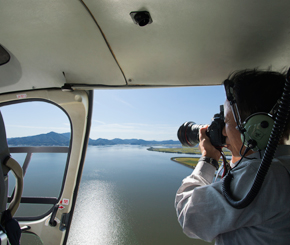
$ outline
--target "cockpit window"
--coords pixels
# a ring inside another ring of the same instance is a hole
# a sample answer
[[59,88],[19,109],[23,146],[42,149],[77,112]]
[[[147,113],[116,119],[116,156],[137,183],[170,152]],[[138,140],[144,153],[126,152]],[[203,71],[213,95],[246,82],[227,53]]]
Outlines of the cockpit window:
[[[70,122],[66,114],[58,107],[50,103],[39,101],[28,102],[8,105],[0,107],[6,130],[7,140],[11,156],[22,166],[24,177],[24,185],[21,203],[15,217],[37,217],[45,214],[57,203],[62,190],[62,185],[65,175],[66,165],[69,153],[71,130]],[[15,183],[15,179],[10,170],[8,175],[9,181],[9,197],[13,196]]]

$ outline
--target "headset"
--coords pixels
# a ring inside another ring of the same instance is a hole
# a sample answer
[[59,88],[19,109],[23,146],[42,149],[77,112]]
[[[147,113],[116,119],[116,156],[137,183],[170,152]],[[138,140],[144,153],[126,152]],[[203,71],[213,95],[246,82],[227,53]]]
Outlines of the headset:
[[[268,171],[270,167],[276,150],[283,133],[290,110],[290,67],[287,73],[283,91],[281,98],[276,103],[269,113],[259,112],[251,115],[242,123],[233,91],[233,82],[227,79],[224,83],[227,99],[230,103],[234,118],[237,124],[237,128],[241,134],[242,140],[246,148],[243,154],[238,162],[235,167],[238,166],[241,161],[248,151],[252,149],[255,150],[261,150],[265,148],[261,163],[251,187],[247,194],[242,199],[238,200],[234,197],[230,189],[231,181],[234,178],[231,169],[223,179],[222,191],[224,196],[229,204],[233,207],[239,209],[245,208],[254,200],[261,188]],[[271,132],[269,137],[269,132]]]
[[272,110],[268,113],[262,112],[258,112],[253,114],[246,118],[244,122],[241,121],[240,113],[239,112],[233,90],[234,83],[228,79],[224,81],[224,83],[227,99],[230,103],[231,108],[234,118],[234,119],[237,124],[237,128],[241,134],[241,139],[245,147],[255,151],[264,150],[266,147],[273,127],[274,123],[276,108],[279,102],[278,101]]
[[271,114],[263,113],[256,113],[251,115],[250,115],[242,124],[245,130],[244,134],[241,134],[241,138],[244,143],[245,147],[249,147],[255,151],[262,150],[264,150],[266,147],[274,124],[274,120],[272,115]]

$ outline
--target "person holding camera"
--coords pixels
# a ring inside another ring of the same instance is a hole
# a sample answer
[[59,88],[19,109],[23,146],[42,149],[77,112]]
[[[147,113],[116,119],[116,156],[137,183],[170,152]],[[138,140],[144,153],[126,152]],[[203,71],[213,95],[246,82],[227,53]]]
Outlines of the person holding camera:
[[[221,133],[225,138],[225,142],[213,146],[212,134],[209,134],[208,126],[204,126],[199,129],[199,146],[202,156],[191,175],[185,178],[177,192],[175,200],[175,204],[178,220],[185,234],[192,238],[202,239],[209,242],[215,239],[216,244],[288,244],[290,237],[290,146],[286,145],[289,135],[290,118],[286,115],[289,111],[285,104],[290,98],[286,96],[284,86],[289,85],[285,74],[271,71],[262,71],[254,69],[240,71],[233,74],[224,82],[227,98],[224,104],[224,125]],[[232,157],[228,173],[222,180],[211,183],[219,166],[218,162],[221,156],[220,147],[226,147],[231,151]],[[186,138],[191,138],[190,132],[185,130]],[[271,129],[280,131],[281,137],[277,137],[277,132]]]

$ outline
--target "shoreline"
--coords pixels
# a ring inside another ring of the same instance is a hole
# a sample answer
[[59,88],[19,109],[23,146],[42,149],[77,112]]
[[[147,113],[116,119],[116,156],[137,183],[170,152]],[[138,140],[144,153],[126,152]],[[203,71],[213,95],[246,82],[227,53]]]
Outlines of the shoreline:
[[[194,169],[196,166],[200,157],[201,157],[201,153],[198,148],[199,147],[193,147],[165,148],[158,148],[151,147],[147,148],[148,151],[152,151],[165,153],[184,154],[191,155],[195,155],[193,156],[173,157],[170,158],[171,161],[181,164],[192,169]],[[227,149],[224,153],[228,159],[231,157],[231,154]]]
[[159,152],[168,153],[185,154],[200,155],[201,153],[198,148],[199,147],[188,147],[164,148],[151,147],[147,148],[148,151],[152,151]]
[[[147,148],[148,151],[152,151],[159,152],[168,153],[185,154],[197,155],[201,155],[201,153],[198,147],[182,147],[164,148],[151,147]],[[224,149],[223,153],[224,151],[225,156],[230,157],[231,157],[231,152],[225,148]]]
[[[180,164],[193,169],[195,168],[198,162],[199,158],[200,157],[172,157],[171,159],[172,161]],[[180,161],[180,159],[183,159],[183,161]]]

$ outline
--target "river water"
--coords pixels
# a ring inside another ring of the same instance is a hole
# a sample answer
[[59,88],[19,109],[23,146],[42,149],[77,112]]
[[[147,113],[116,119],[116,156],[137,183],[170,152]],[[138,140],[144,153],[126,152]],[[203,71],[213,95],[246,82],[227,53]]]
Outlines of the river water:
[[192,169],[177,163],[170,160],[171,157],[175,157],[182,156],[178,154],[164,153],[148,151],[147,147],[139,146],[120,145],[116,146],[89,146],[88,149],[83,174],[68,242],[69,245],[90,244],[119,245],[153,245],[166,244],[170,245],[181,244],[210,244],[208,243],[186,237],[183,233],[176,216],[174,205],[175,194],[183,178],[191,173]]

